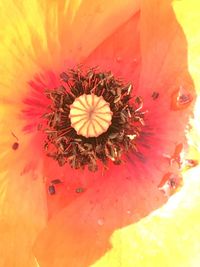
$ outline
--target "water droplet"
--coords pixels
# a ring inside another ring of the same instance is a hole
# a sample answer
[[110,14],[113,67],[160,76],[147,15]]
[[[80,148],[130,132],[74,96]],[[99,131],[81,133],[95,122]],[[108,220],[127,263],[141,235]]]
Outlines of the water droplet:
[[103,218],[99,218],[97,221],[98,225],[103,226],[104,224],[104,219]]
[[128,209],[127,212],[127,214],[131,214],[131,210]]
[[193,98],[191,94],[187,89],[183,88],[183,86],[180,86],[179,89],[174,91],[171,96],[171,106],[172,110],[179,110],[187,108],[190,104],[192,102]]
[[136,63],[134,64],[138,63],[138,59],[136,58],[134,58],[133,61],[133,63]]
[[121,63],[122,61],[122,59],[119,55],[117,58],[116,56],[116,61],[117,63]]

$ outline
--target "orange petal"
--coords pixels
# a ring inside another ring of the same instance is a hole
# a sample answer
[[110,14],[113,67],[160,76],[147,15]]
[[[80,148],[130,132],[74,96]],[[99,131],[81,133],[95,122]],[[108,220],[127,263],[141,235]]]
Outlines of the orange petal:
[[[165,146],[165,140],[174,142],[174,147],[179,143],[185,143],[185,132],[191,116],[192,118],[193,112],[194,102],[196,94],[193,82],[188,70],[188,64],[187,43],[186,38],[182,29],[178,23],[171,5],[171,1],[164,1],[160,2],[155,0],[150,1],[142,1],[141,8],[141,56],[142,64],[140,76],[140,84],[137,92],[144,96],[149,96],[149,101],[143,105],[149,110],[148,116],[149,122],[154,128],[156,136],[162,140],[162,145]],[[187,93],[191,95],[190,101],[186,104],[180,104],[177,92],[184,93],[186,98]],[[159,98],[152,100],[152,92],[159,92]],[[166,146],[166,153],[172,154],[174,150],[170,145],[168,150]],[[175,100],[179,102],[177,108],[174,108]]]
[[[74,170],[67,164],[64,166],[60,167],[57,162],[48,157],[44,157],[44,166],[43,173],[46,185],[48,217],[51,218],[54,216],[65,207],[71,204],[75,200],[80,197],[88,191],[98,180],[102,178],[102,172],[100,171],[97,173],[92,173],[86,169],[84,170]],[[55,194],[51,195],[49,191],[49,187],[54,179],[59,179],[60,183],[55,185]]]
[[[40,169],[35,162],[35,157],[37,154],[30,150],[30,148],[22,142],[19,143],[19,147],[16,151],[12,149],[13,140],[16,138],[10,134],[11,138],[0,142],[3,150],[0,156],[1,160],[0,175],[0,230],[1,236],[0,249],[1,253],[0,262],[0,266],[6,266],[10,267],[15,266],[28,267],[26,266],[35,267],[36,265],[36,261],[31,249],[36,237],[44,226],[46,221],[46,216],[45,195],[42,176]],[[30,155],[29,159],[26,158]]]
[[127,82],[133,82],[134,90],[138,87],[139,81],[139,75],[141,66],[140,49],[140,35],[139,26],[140,16],[140,12],[137,12],[136,14],[123,24],[110,36],[101,43],[89,56],[83,63],[89,66],[97,66],[103,70],[111,70],[116,76],[121,77]]
[[7,172],[1,172],[1,176],[0,180],[1,184],[0,189],[1,195],[0,200],[1,218],[0,223],[1,241],[0,248],[1,252],[0,265],[10,267],[15,266],[28,267],[26,266],[36,267],[35,258],[32,252],[32,246],[35,241],[35,238],[44,226],[46,218],[45,213],[44,194],[43,190],[42,177],[38,175],[37,180],[34,180],[31,173],[21,176],[20,173],[21,169],[14,168],[14,169]]
[[[56,215],[49,223],[46,229],[42,232],[35,245],[35,251],[38,262],[42,267],[57,266],[81,266],[86,267],[92,265],[111,248],[109,240],[111,235],[115,230],[135,222],[163,204],[166,200],[157,187],[163,176],[170,168],[164,158],[164,152],[172,156],[177,146],[185,144],[185,129],[192,111],[192,105],[186,108],[175,111],[171,109],[171,95],[180,85],[186,87],[195,98],[194,87],[187,68],[187,53],[186,40],[176,19],[169,1],[161,2],[153,1],[143,1],[141,12],[140,32],[141,64],[139,59],[140,81],[137,93],[143,97],[146,109],[148,109],[146,130],[153,129],[153,136],[144,137],[140,144],[141,153],[134,156],[130,155],[129,161],[122,167],[113,167],[78,198]],[[87,63],[95,62],[102,67],[107,67],[120,75],[125,72],[130,74],[126,76],[132,81],[133,77],[139,78],[134,74],[132,49],[140,60],[138,45],[133,44],[134,37],[138,41],[133,22],[137,25],[138,20],[134,17],[109,38],[89,57]],[[119,52],[123,54],[122,62],[118,68],[116,59]],[[156,90],[159,94],[158,99],[153,99],[152,94]],[[112,54],[112,48],[116,46],[116,52]],[[109,266],[108,260],[101,266]],[[127,30],[126,35],[119,34]],[[126,42],[130,37],[131,43]],[[124,265],[129,266],[126,261]],[[146,138],[151,141],[146,142]]]

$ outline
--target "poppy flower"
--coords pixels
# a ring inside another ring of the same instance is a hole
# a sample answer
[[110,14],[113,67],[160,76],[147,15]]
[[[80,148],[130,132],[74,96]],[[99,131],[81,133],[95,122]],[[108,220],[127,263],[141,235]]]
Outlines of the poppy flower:
[[[184,158],[188,147],[188,125],[193,113],[196,94],[194,84],[188,70],[187,44],[185,35],[176,17],[170,1],[123,1],[115,1],[109,4],[105,1],[62,1],[22,1],[15,3],[9,0],[1,4],[0,16],[4,27],[0,31],[2,41],[0,45],[1,71],[1,164],[1,194],[0,192],[2,247],[1,266],[60,266],[86,267],[91,266],[132,266],[133,262],[142,264],[142,248],[149,254],[153,253],[148,238],[141,241],[138,235],[157,231],[157,222],[159,226],[157,237],[162,236],[162,214],[158,219],[150,213],[160,208],[163,214],[172,201],[180,196],[186,196],[192,190],[182,185],[183,179],[182,169],[196,164],[196,160]],[[138,241],[136,251],[141,256],[134,259],[130,256],[134,238]],[[77,122],[73,118],[88,115],[91,123],[84,122],[76,128]],[[99,118],[108,122],[99,133],[96,122]],[[106,105],[107,109],[96,112],[97,103],[101,103],[101,108]],[[81,113],[75,113],[78,103],[82,103]],[[181,209],[174,213],[181,220]],[[121,111],[125,111],[125,123],[122,119]],[[89,106],[98,117],[87,111]],[[103,145],[99,153],[97,150],[97,144]],[[119,241],[124,232],[125,236],[121,245]],[[122,256],[122,247],[127,251]],[[173,225],[175,217],[168,223]],[[119,131],[113,130],[115,124]],[[58,138],[65,136],[65,141]],[[61,112],[63,117],[57,117]]]

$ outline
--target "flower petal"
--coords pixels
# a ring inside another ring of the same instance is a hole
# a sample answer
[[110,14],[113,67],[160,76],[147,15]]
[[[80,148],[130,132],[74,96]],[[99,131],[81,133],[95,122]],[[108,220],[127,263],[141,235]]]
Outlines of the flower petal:
[[133,82],[134,89],[138,87],[139,83],[140,71],[141,66],[140,49],[140,34],[139,27],[140,15],[139,11],[126,22],[119,27],[114,33],[102,42],[100,46],[99,46],[84,60],[84,64],[88,66],[97,66],[101,69],[106,70],[111,70],[118,77],[123,78],[127,82]]
[[[189,116],[192,115],[193,103],[191,106],[191,100],[195,100],[195,94],[194,85],[188,71],[187,54],[187,44],[182,30],[177,22],[171,5],[171,1],[160,2],[152,0],[152,1],[142,1],[141,24],[142,31],[141,36],[141,50],[142,66],[140,80],[140,85],[138,91],[142,94],[149,94],[149,98],[154,91],[159,93],[159,97],[154,103],[154,105],[148,102],[146,106],[151,112],[149,119],[151,124],[155,127],[158,137],[163,138],[168,141],[185,143],[185,137],[183,133],[189,121]],[[178,105],[178,95],[183,90],[185,95],[190,95],[189,103],[186,105]],[[175,149],[170,144],[166,146],[166,142],[161,142],[165,147],[165,154],[171,154],[170,148]],[[152,10],[154,11],[152,16]]]
[[[168,153],[173,156],[185,141],[185,128],[191,112],[192,104],[182,109],[173,110],[171,104],[172,94],[181,84],[195,97],[192,81],[187,70],[187,50],[185,37],[178,24],[174,15],[169,1],[161,2],[152,0],[143,2],[141,13],[140,35],[141,45],[141,56],[142,60],[140,82],[137,93],[142,95],[145,101],[145,107],[149,109],[148,125],[154,129],[154,136],[149,138],[150,142],[148,147],[142,141],[141,150],[145,157],[138,155],[127,162],[125,166],[121,166],[119,171],[118,167],[113,167],[103,176],[98,180],[83,194],[60,212],[49,222],[48,226],[41,234],[35,245],[35,251],[38,262],[42,267],[51,266],[89,266],[108,251],[111,247],[109,240],[114,230],[135,222],[163,204],[166,200],[157,189],[161,176],[167,168],[168,163],[163,154]],[[106,61],[112,69],[112,62],[116,61],[119,49],[124,40],[120,36],[120,30],[102,44],[90,57],[88,62],[96,59],[100,67],[106,67]],[[126,62],[120,65],[123,73],[123,65],[129,74],[131,81],[134,74],[130,71],[133,61],[129,59],[127,52]],[[107,52],[118,39],[120,43],[115,51],[116,55]],[[151,96],[154,90],[160,93],[159,99],[154,100]],[[132,44],[127,43],[127,51],[131,52]],[[129,33],[125,35],[131,38],[132,33],[126,24]],[[108,266],[110,261],[105,261],[103,266]],[[123,266],[132,266],[125,261]],[[147,159],[146,164],[141,164],[141,161]],[[114,67],[114,71],[120,73],[119,69]],[[118,261],[120,261],[120,251],[119,249]],[[125,54],[126,48],[121,51]],[[104,59],[100,60],[100,54]]]

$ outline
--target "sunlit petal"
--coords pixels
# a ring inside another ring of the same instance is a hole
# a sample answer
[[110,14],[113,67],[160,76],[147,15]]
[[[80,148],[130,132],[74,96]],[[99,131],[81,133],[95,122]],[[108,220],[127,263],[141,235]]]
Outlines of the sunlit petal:
[[[122,249],[126,249],[127,244],[122,248],[120,242],[115,240],[117,249],[112,253],[110,239],[112,232],[127,225],[137,221],[162,204],[167,200],[157,188],[166,170],[170,170],[171,163],[176,160],[176,153],[180,153],[183,146],[187,148],[185,133],[187,124],[192,111],[195,95],[194,85],[188,71],[187,60],[187,46],[185,36],[176,19],[170,1],[160,2],[152,0],[142,2],[140,25],[138,21],[140,14],[138,14],[121,27],[109,38],[104,41],[85,61],[88,65],[97,62],[100,67],[104,68],[108,66],[119,75],[136,81],[137,92],[144,98],[144,104],[148,112],[148,126],[153,129],[153,136],[149,140],[149,148],[141,142],[142,160],[147,160],[146,164],[142,164],[137,157],[132,157],[132,162],[121,168],[120,173],[115,172],[114,168],[108,172],[105,180],[103,176],[86,192],[53,218],[36,243],[35,249],[38,261],[43,266],[71,265],[76,266],[90,266],[107,252],[98,266],[132,266],[132,262],[121,255]],[[180,100],[179,94],[187,94],[191,96],[182,106],[175,102]],[[152,99],[153,92],[158,92],[158,98]],[[138,38],[137,31],[130,30],[139,28],[140,38]],[[54,255],[52,262],[48,255]],[[127,249],[126,257],[131,251]],[[44,250],[49,244],[47,252]],[[137,246],[138,250],[143,248]]]

